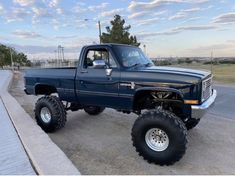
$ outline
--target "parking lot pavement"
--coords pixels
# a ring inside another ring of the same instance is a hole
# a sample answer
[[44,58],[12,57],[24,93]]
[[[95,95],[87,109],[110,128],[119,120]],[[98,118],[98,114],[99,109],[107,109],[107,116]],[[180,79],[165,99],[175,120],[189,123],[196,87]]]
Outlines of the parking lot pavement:
[[[51,138],[65,153],[80,170],[82,174],[235,174],[235,151],[234,153],[235,139],[234,135],[235,127],[235,122],[229,114],[216,114],[217,110],[211,110],[194,130],[189,131],[189,139],[188,148],[184,157],[172,166],[166,166],[162,167],[154,164],[149,164],[136,153],[131,141],[131,128],[137,116],[130,113],[130,115],[119,113],[111,109],[106,109],[103,113],[97,116],[90,116],[83,111],[73,112],[68,112],[68,120],[65,127],[55,133],[49,134]],[[25,95],[23,91],[23,83],[22,78],[19,74],[12,86],[11,94],[15,97],[25,110],[33,117],[33,112],[34,104],[38,97],[30,96]],[[219,95],[223,96],[232,97],[229,95],[225,95],[217,88]],[[220,96],[218,96],[217,102],[220,102]],[[226,106],[227,101],[224,101],[223,106]]]
[[234,106],[235,94],[235,85],[229,85],[231,86],[225,85],[216,85],[214,86],[218,91],[217,100],[214,106],[209,112],[209,113],[214,114],[218,116],[227,118],[235,120],[235,110]]

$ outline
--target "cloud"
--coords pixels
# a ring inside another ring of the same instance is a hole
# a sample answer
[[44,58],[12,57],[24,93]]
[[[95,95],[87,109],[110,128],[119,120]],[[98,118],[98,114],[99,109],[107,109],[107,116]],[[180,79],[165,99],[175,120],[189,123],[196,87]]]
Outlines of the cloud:
[[128,7],[129,10],[132,11],[142,9],[153,9],[164,5],[177,3],[184,2],[183,0],[154,0],[150,2],[143,2],[131,1]]
[[186,31],[195,31],[206,30],[215,29],[218,27],[211,25],[201,25],[197,26],[184,26],[173,28],[169,30],[161,32],[144,32],[137,34],[136,35],[142,38],[158,36],[163,35],[173,35]]
[[53,17],[52,13],[46,8],[40,7],[33,7],[32,10],[34,14],[32,19],[32,23],[35,24],[40,22],[41,18],[49,18]]
[[174,15],[168,18],[170,20],[183,19],[188,17],[191,13],[196,12],[201,10],[203,9],[197,8],[191,8],[189,9],[185,9],[181,10]]
[[32,10],[36,16],[37,17],[52,17],[52,15],[46,8],[38,7],[33,7]]
[[118,8],[120,9],[115,9],[108,11],[103,12],[99,15],[102,17],[111,17],[123,11],[125,9],[122,8]]
[[87,8],[85,7],[85,3],[77,3],[72,9],[72,11],[79,14],[82,13],[87,12]]
[[216,44],[204,46],[201,46],[189,49],[191,52],[201,52],[199,53],[207,52],[208,54],[212,51],[218,50],[222,50],[230,48],[232,48],[234,47],[229,44],[223,43],[221,44]]
[[193,8],[180,10],[183,12],[188,12],[188,13],[200,11],[201,9],[197,7],[198,8]]
[[61,39],[62,40],[76,38],[78,36],[76,35],[69,35],[67,36],[56,36],[53,38],[57,39]]
[[154,11],[153,16],[159,16],[164,14],[169,11],[165,10],[164,10],[162,11],[155,12]]
[[89,10],[94,12],[98,10],[106,8],[109,3],[104,2],[104,3],[99,4],[101,5],[92,6],[88,6],[88,8]]
[[0,14],[3,14],[5,12],[4,8],[0,3]]
[[235,40],[227,40],[228,43],[235,43]]
[[127,17],[130,19],[135,19],[141,17],[142,17],[148,13],[149,12],[143,11],[141,12],[137,12],[132,14]]
[[35,0],[13,0],[14,3],[19,5],[22,6],[30,6],[34,4],[35,2]]
[[54,8],[58,7],[60,0],[42,0],[43,3],[47,6],[52,7],[50,8]]
[[208,3],[210,0],[190,0],[192,1],[188,1],[192,3],[199,4]]
[[86,4],[82,2],[78,2],[74,8],[72,10],[76,13],[80,14],[88,11],[92,12],[96,12],[96,11],[105,9],[108,5],[109,3],[104,2],[99,5],[96,5],[88,6],[88,8]]
[[57,7],[59,3],[59,0],[52,0],[49,2],[49,6],[52,7]]
[[212,19],[214,20],[211,22],[221,24],[235,23],[235,13],[224,13],[226,14],[222,14]]
[[203,17],[194,17],[190,18],[182,22],[181,24],[193,21],[195,21],[202,18]]
[[174,28],[174,30],[178,30],[183,31],[188,30],[192,30],[196,31],[201,30],[205,30],[216,29],[217,27],[213,25],[200,25],[196,26],[186,26]]
[[5,17],[8,23],[16,21],[21,21],[30,15],[31,13],[30,11],[25,9],[26,8],[12,8],[11,11],[6,14],[6,17]]
[[183,12],[178,12],[174,15],[169,17],[168,19],[171,20],[182,19],[187,17],[189,15],[187,13]]
[[22,30],[17,30],[13,32],[14,33],[11,33],[17,37],[27,39],[39,38],[42,37],[40,34],[34,32]]
[[[149,11],[141,11],[139,12],[134,12],[128,16],[128,19],[136,19],[141,18],[147,15],[149,15]],[[164,11],[160,11],[152,13],[151,12],[151,16],[160,16],[166,13],[168,11],[166,10],[162,10]]]
[[154,18],[143,20],[139,20],[137,23],[138,26],[147,25],[153,24],[153,25],[161,18],[156,17]]

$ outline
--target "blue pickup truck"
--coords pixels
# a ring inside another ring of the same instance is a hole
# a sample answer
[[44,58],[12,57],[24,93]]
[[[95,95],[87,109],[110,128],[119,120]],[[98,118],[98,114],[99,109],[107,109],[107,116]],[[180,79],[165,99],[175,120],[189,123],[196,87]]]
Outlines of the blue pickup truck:
[[33,69],[26,71],[25,78],[25,93],[33,95],[44,95],[37,102],[35,108],[35,117],[38,124],[45,132],[53,132],[63,127],[66,122],[66,111],[70,110],[73,111],[82,110],[91,115],[97,115],[103,112],[107,108],[111,108],[124,113],[134,113],[139,116],[135,122],[132,129],[132,137],[133,145],[138,153],[149,162],[161,165],[170,165],[181,159],[185,152],[187,147],[187,131],[197,125],[202,117],[215,100],[217,93],[212,87],[212,76],[209,72],[187,69],[168,67],[155,66],[151,60],[147,58],[141,50],[137,47],[127,45],[113,44],[103,44],[99,45],[94,45],[84,46],[81,51],[77,67],[71,68],[57,68]]

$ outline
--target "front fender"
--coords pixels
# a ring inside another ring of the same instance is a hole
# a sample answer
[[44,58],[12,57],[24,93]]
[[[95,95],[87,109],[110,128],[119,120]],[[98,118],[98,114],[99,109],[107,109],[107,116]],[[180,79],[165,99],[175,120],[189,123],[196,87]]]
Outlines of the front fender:
[[173,92],[177,94],[183,99],[184,97],[183,93],[179,90],[173,88],[165,87],[142,87],[135,90],[135,96],[138,92],[143,91],[162,91]]

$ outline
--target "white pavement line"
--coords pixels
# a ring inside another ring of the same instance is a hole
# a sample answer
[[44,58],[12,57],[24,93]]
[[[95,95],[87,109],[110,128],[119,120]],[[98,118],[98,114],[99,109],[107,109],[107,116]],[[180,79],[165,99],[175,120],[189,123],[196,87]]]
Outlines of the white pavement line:
[[2,88],[2,99],[5,105],[18,134],[36,170],[40,175],[52,175],[56,174],[67,175],[80,175],[80,172],[78,170],[62,151],[55,143],[53,143],[49,137],[24,110],[12,96],[8,92],[8,87],[10,82],[12,78],[12,73],[8,72],[7,77],[9,78],[5,82],[4,86]]

